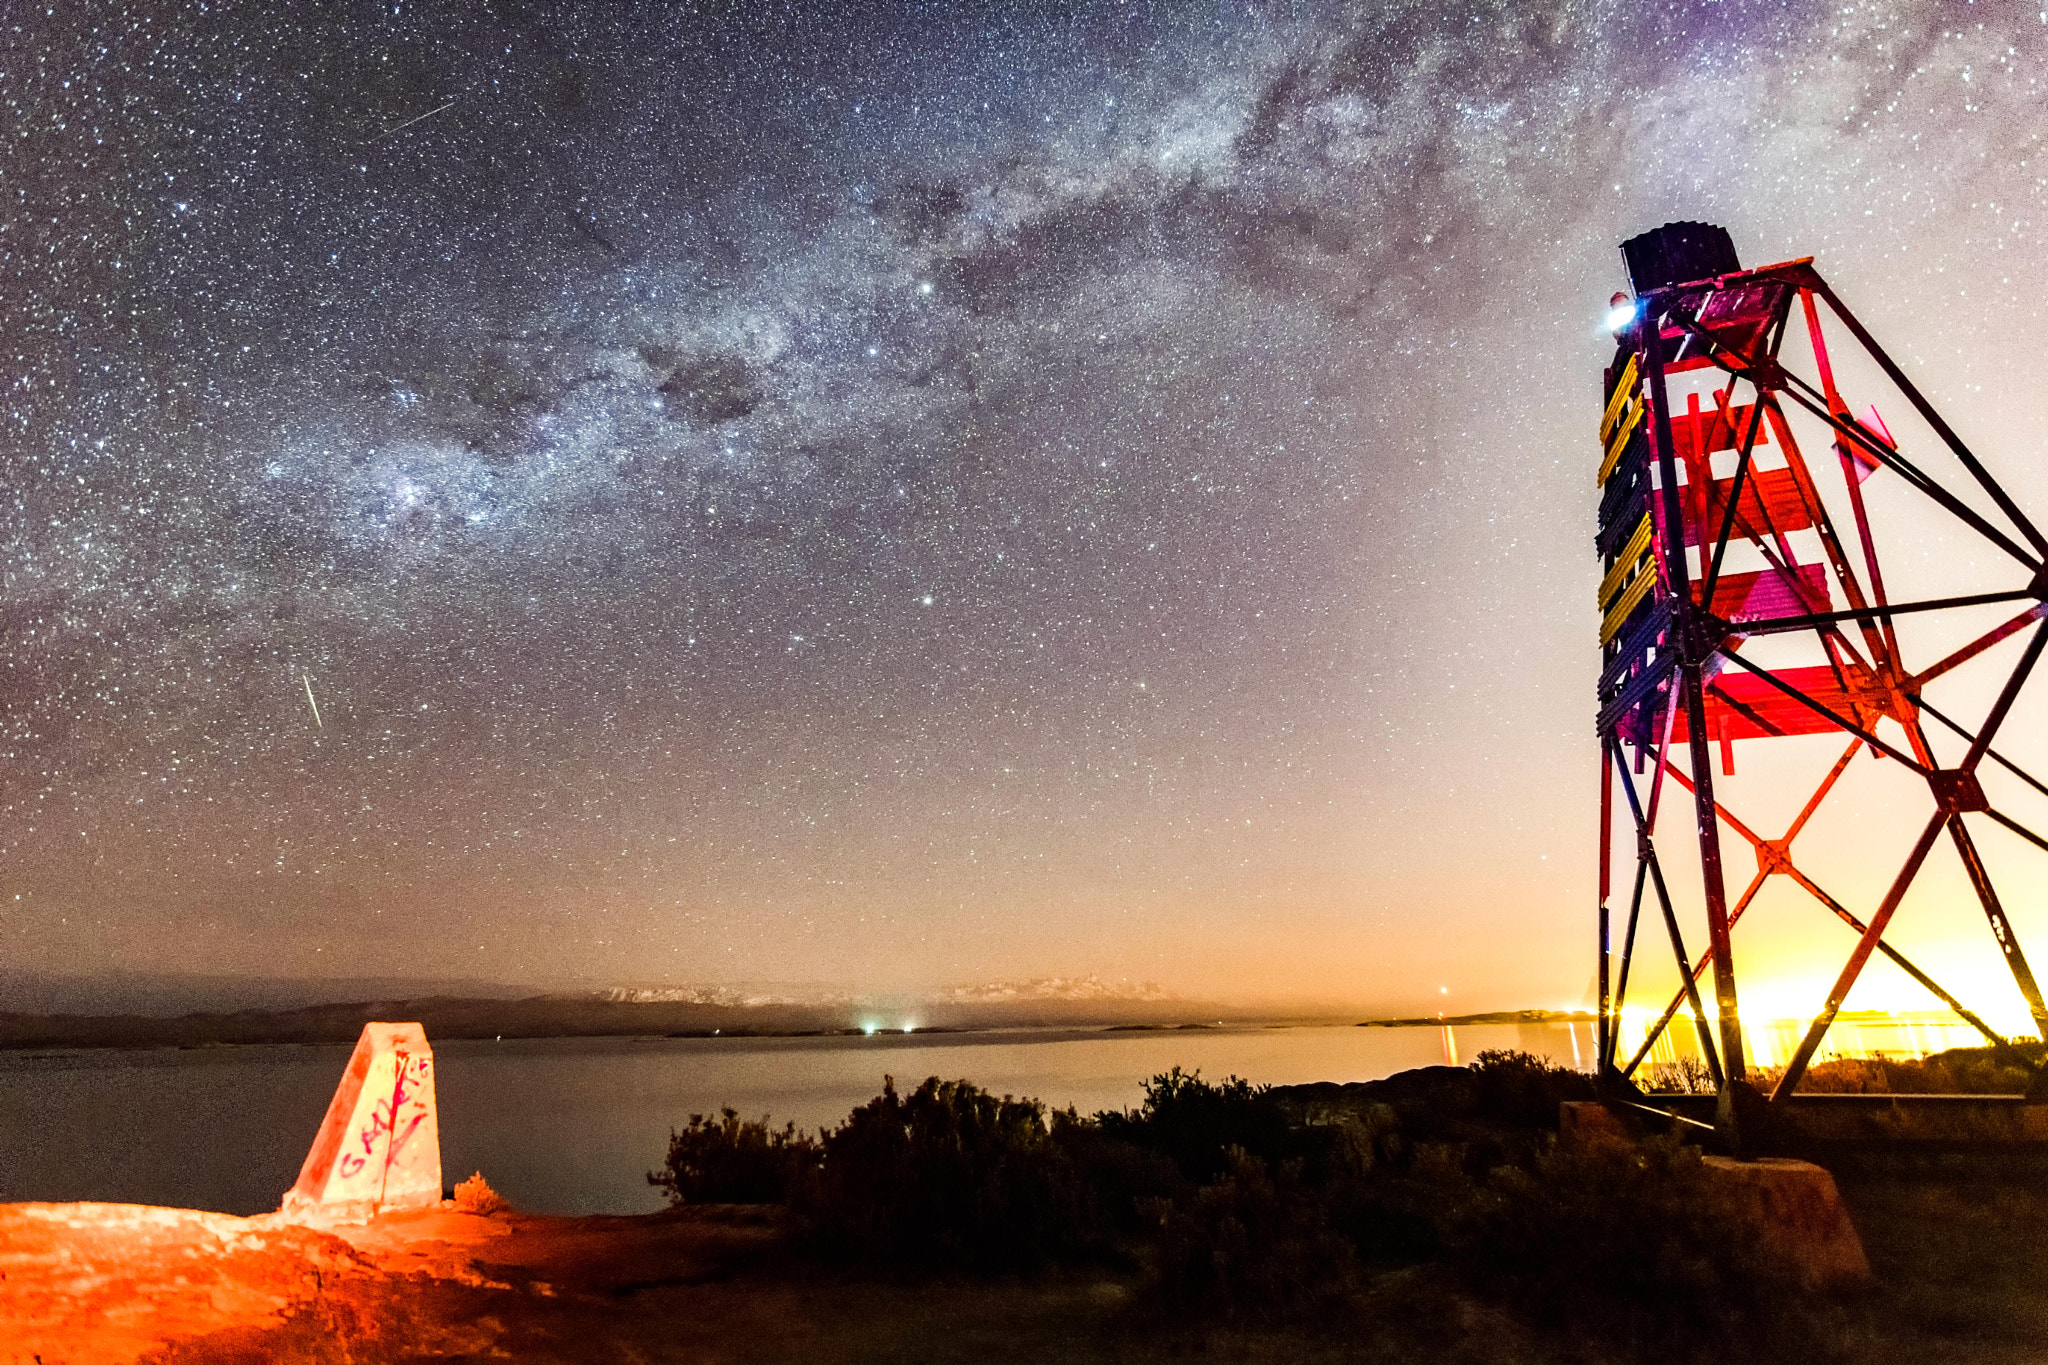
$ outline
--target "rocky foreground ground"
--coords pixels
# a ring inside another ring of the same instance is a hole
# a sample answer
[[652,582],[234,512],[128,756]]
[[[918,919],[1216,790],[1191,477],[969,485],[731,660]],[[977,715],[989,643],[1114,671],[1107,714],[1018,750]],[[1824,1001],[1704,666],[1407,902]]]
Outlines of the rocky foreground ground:
[[84,1365],[88,1362],[372,1361],[410,1359],[610,1360],[635,1358],[637,1339],[657,1338],[696,1359],[721,1358],[723,1350],[687,1352],[696,1316],[672,1301],[693,1286],[726,1280],[772,1252],[780,1237],[767,1211],[726,1209],[625,1218],[548,1218],[503,1211],[487,1215],[442,1208],[389,1214],[365,1223],[307,1226],[273,1216],[244,1218],[196,1211],[113,1204],[19,1204],[0,1207],[0,1360],[9,1365]]
[[509,1359],[525,1362],[1110,1359],[1118,1352],[1103,1328],[1129,1298],[1125,1286],[1107,1277],[1025,1283],[921,1283],[820,1272],[784,1253],[777,1210],[724,1206],[635,1217],[551,1218],[505,1211],[483,1216],[446,1207],[321,1228],[193,1211],[108,1204],[0,1205],[0,1362],[10,1365],[97,1365],[101,1363],[375,1362]]
[[[1236,1360],[1564,1361],[1590,1358],[1565,1341],[1414,1272],[1389,1278],[1349,1320],[1285,1332],[1244,1331],[1148,1316],[1133,1273],[1070,1274],[1027,1280],[937,1276],[914,1279],[820,1267],[787,1250],[777,1210],[709,1207],[632,1218],[548,1218],[503,1211],[484,1216],[447,1207],[322,1228],[136,1205],[0,1205],[0,1361],[7,1365],[86,1365],[99,1362],[377,1362],[504,1359],[539,1362],[910,1362]],[[1875,1290],[1813,1304],[1828,1355],[1847,1361],[2037,1362],[2048,1335],[2048,1202],[2035,1190],[1891,1179],[1845,1186],[1878,1274]]]

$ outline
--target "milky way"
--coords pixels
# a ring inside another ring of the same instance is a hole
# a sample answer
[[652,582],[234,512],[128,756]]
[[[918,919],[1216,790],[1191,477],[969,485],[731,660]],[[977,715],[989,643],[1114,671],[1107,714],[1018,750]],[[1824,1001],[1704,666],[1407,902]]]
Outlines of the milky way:
[[1967,398],[2016,486],[2045,458],[2025,424],[2048,363],[2000,340],[2039,322],[2043,19],[2022,6],[1488,4],[882,7],[499,4],[50,6],[1,19],[0,334],[4,670],[0,931],[16,967],[652,981],[803,979],[895,986],[1086,971],[1191,989],[1385,999],[1576,996],[1587,967],[1594,812],[1591,437],[1619,239],[1673,217],[1725,222],[1751,264],[1811,253],[1943,400]]

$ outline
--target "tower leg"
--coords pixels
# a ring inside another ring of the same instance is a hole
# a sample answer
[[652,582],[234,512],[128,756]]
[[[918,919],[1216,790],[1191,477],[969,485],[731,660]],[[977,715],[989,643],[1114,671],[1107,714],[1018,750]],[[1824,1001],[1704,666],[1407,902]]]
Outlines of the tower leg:
[[1746,1072],[1728,924],[1727,901],[1720,849],[1718,815],[1712,792],[1712,771],[1700,664],[1690,661],[1682,666],[1681,675],[1688,718],[1689,744],[1710,947],[1711,951],[1723,1067],[1726,1083],[1744,1082]]
[[1679,974],[1687,989],[1696,1024],[1699,1044],[1712,1078],[1718,1088],[1724,1084],[1726,1074],[1698,993],[1695,976],[1688,958],[1669,893],[1653,850],[1646,855],[1646,862],[1667,929]]
[[1598,1040],[1595,1063],[1595,1074],[1603,1074],[1612,1062],[1609,1042],[1611,931],[1609,896],[1611,887],[1612,823],[1612,765],[1607,750],[1602,746],[1599,851],[1598,980]]

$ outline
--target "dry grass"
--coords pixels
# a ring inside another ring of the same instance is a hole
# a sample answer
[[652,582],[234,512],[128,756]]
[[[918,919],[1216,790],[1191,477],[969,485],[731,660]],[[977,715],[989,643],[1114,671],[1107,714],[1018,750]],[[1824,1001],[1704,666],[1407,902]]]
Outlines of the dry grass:
[[490,1187],[479,1171],[456,1185],[452,1190],[455,1206],[462,1212],[486,1216],[510,1208],[509,1203]]

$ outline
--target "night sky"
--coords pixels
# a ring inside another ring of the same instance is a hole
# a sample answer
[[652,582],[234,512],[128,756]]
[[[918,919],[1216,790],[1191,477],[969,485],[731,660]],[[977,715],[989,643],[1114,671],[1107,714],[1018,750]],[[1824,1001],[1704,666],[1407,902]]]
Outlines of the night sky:
[[2038,426],[2048,17],[2031,5],[1487,3],[830,5],[49,3],[0,12],[0,816],[0,962],[24,970],[468,977],[534,983],[816,981],[880,990],[1086,973],[1194,993],[1486,1008],[1580,1002],[1592,964],[1595,429],[1619,239],[1678,217],[1725,223],[1749,265],[1810,254],[2026,501],[2048,458]]

